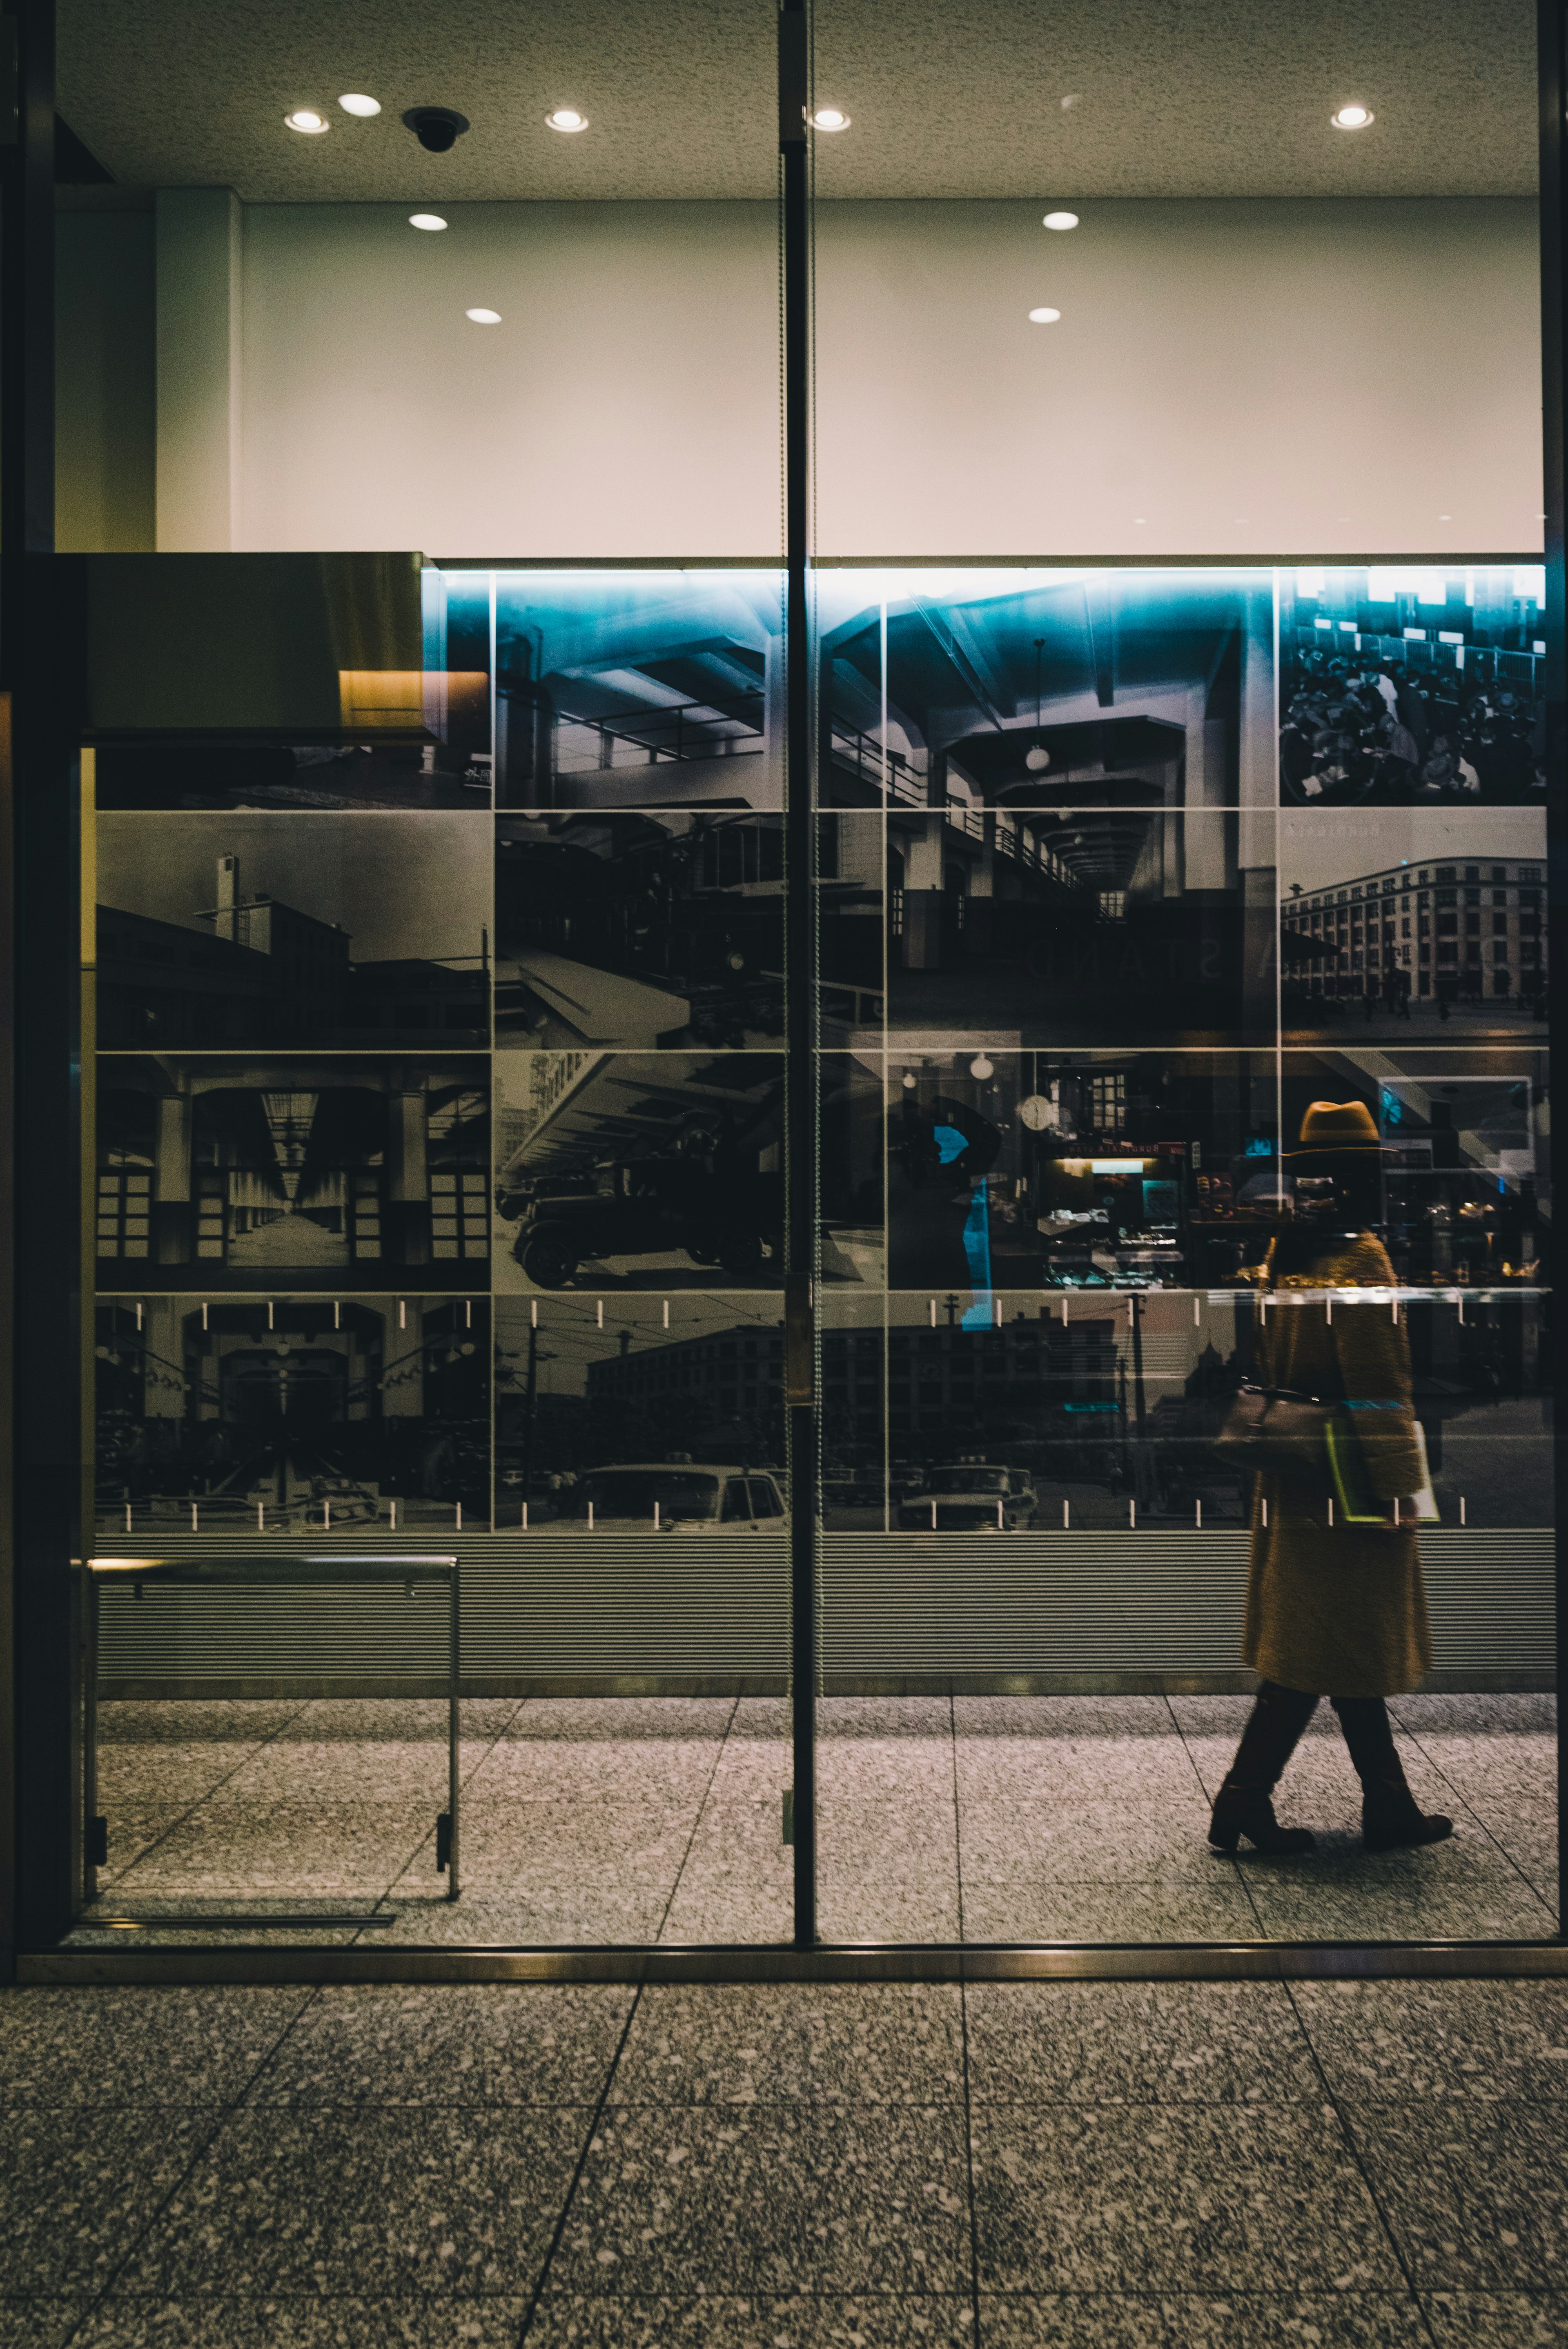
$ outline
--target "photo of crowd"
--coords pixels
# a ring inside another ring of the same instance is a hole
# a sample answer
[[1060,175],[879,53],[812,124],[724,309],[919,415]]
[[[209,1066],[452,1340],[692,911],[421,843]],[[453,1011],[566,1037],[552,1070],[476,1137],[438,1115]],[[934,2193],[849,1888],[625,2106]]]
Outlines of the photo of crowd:
[[1330,570],[1303,568],[1280,574],[1280,795],[1284,805],[1529,805],[1544,802],[1542,570],[1523,565],[1449,571],[1392,567]]

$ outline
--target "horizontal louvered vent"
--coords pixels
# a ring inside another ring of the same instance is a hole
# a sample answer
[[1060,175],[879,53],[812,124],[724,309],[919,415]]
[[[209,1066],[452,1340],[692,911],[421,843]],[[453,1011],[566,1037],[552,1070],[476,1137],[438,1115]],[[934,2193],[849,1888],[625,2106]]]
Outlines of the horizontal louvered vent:
[[[1235,1670],[1248,1537],[1241,1532],[942,1536],[827,1534],[822,1552],[822,1667],[826,1679],[1001,1673],[1200,1673]],[[585,1538],[485,1535],[454,1542],[462,1560],[462,1670],[474,1683],[517,1680],[778,1682],[788,1672],[788,1586],[783,1543],[760,1557],[757,1537],[651,1538],[603,1534]],[[139,1602],[123,1585],[103,1593],[99,1671],[105,1686],[286,1681],[429,1685],[445,1672],[446,1601],[441,1588],[198,1590],[150,1587]],[[1552,1537],[1549,1531],[1438,1529],[1422,1536],[1438,1665],[1444,1671],[1545,1671],[1553,1663]],[[192,1557],[250,1545],[190,1537],[163,1544],[162,1555]],[[382,1552],[427,1549],[428,1538],[379,1542]]]

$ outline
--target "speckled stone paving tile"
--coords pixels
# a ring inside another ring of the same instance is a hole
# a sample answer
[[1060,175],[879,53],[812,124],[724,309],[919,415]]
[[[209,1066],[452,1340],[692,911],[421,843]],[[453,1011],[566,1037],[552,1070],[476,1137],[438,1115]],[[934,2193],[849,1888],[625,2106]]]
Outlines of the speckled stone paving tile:
[[493,2115],[316,2106],[304,2110],[247,2107],[231,2116],[114,2284],[114,2296],[171,2298],[306,2294],[513,2296],[529,2292],[541,2265],[591,2116],[578,2111],[514,2111],[500,2125]]
[[907,1739],[916,1742],[952,1740],[952,1713],[950,1701],[944,1696],[826,1697],[818,1700],[816,1721],[818,1742]]
[[99,1807],[112,1819],[115,1811],[130,1806],[160,1804],[187,1808],[244,1766],[265,1748],[258,1743],[166,1743],[144,1740],[118,1744],[99,1744],[97,1759]]
[[119,1879],[190,1813],[192,1803],[122,1803],[100,1798],[100,1814],[106,1820],[107,1860],[99,1866],[97,1881],[100,1892]]
[[1058,2106],[1037,2108],[981,2106],[973,2115],[981,2285],[985,2291],[1285,2292],[1401,2292],[1404,2283],[1363,2177],[1332,2110],[1311,2106],[1160,2108]]
[[237,2099],[263,2061],[310,2000],[306,1987],[183,1986],[34,1988],[0,1994],[0,2106],[172,2106],[218,2105]]
[[116,1897],[130,1901],[142,1895],[218,1897],[242,1905],[254,1894],[311,1897],[376,1895],[403,1870],[433,1822],[433,1802],[365,1803],[327,1800],[275,1802],[265,1797],[207,1803],[190,1813],[116,1882]]
[[1084,1883],[1021,1878],[1011,1881],[965,1880],[963,1889],[963,1937],[971,1942],[1092,1943],[1193,1942],[1259,1939],[1261,1928],[1233,1864],[1208,1856],[1204,1872],[1190,1885],[1121,1881]]
[[818,1810],[818,1889],[820,1930],[827,1938],[853,1940],[940,1940],[958,1938],[959,1916],[956,1820],[951,1797],[923,1790],[911,1801],[838,1799],[822,1801]]
[[[1414,1732],[1409,1734],[1425,1764],[1471,1800],[1480,1803],[1505,1804],[1517,1797],[1549,1802],[1557,1792],[1555,1739],[1548,1736],[1460,1736]],[[1401,1750],[1407,1750],[1407,1738],[1400,1737]]]
[[1431,2098],[1568,2100],[1568,1981],[1299,1982],[1291,1992],[1304,2028],[1334,2092],[1358,2100],[1389,2102]]
[[1426,2292],[1568,2289],[1568,2137],[1560,2106],[1508,2100],[1393,2106],[1346,2101],[1342,2107],[1416,2289]]
[[961,1799],[965,1802],[1019,1802],[1058,1806],[1068,1815],[1081,1801],[1135,1816],[1144,1803],[1203,1799],[1183,1742],[1173,1734],[1166,1738],[1044,1739],[960,1738],[956,1754],[956,1778]]
[[1547,1899],[1555,1899],[1559,1865],[1559,1821],[1556,1803],[1518,1797],[1503,1805],[1460,1796],[1457,1798],[1464,1806],[1454,1814],[1477,1843],[1494,1846],[1512,1861]]
[[1268,1983],[971,1983],[966,1991],[971,2095],[976,2104],[1051,2103],[1150,2104],[1322,2102],[1323,2085],[1310,2047],[1281,1985]]
[[986,2295],[981,2301],[981,2337],[988,2349],[1429,2349],[1417,2306],[1409,2297],[1348,2292],[1319,2296],[1229,2294],[1223,2297],[1075,2293],[1004,2298]]
[[0,2134],[0,2293],[55,2294],[101,2289],[220,2124],[216,2111],[136,2108],[94,2111],[89,2121],[80,2110],[19,2110],[8,2115]]
[[[389,1805],[426,1806],[432,1815],[448,1806],[449,1761],[446,1744],[433,1741],[356,1738],[338,1740],[276,1740],[247,1756],[209,1799],[214,1805],[352,1803],[377,1809]],[[493,1741],[462,1738],[459,1754],[462,1784],[470,1785],[493,1750]]]
[[1164,1696],[1098,1695],[960,1696],[951,1701],[955,1731],[960,1739],[1047,1739],[1072,1742],[1173,1739],[1176,1733],[1170,1710]]
[[1215,1865],[1207,1839],[1210,1813],[1194,1786],[1186,1800],[1160,1797],[1131,1808],[1089,1800],[1068,1806],[1037,1801],[964,1800],[959,1813],[960,1860],[966,1894],[974,1886],[1026,1878],[1071,1881],[1210,1883]]
[[99,1747],[133,1744],[248,1746],[279,1733],[289,1722],[309,1710],[306,1701],[292,1698],[251,1700],[100,1700],[97,1714]]
[[[423,1847],[390,1890],[394,1906],[412,1896],[428,1905],[425,1912],[443,1940],[472,1940],[472,1920],[483,1904],[514,1914],[518,1923],[514,1938],[526,1944],[650,1941],[657,1936],[687,1856],[698,1815],[696,1801],[678,1806],[606,1801],[525,1804],[472,1800],[463,1806],[462,1826],[462,1899],[452,1909],[431,1898],[444,1883],[432,1870],[433,1843]],[[417,1915],[410,1906],[396,1932],[408,1939]]]
[[962,2113],[884,2106],[838,2110],[796,2105],[746,2108],[621,2107],[605,2112],[587,2157],[547,2282],[547,2292],[625,2293],[638,2300],[701,2291],[952,2293],[969,2289],[969,2226]]
[[473,1784],[474,1797],[488,1802],[642,1801],[677,1805],[700,1802],[708,1789],[722,1751],[722,1739],[628,1738],[617,1739],[560,1737],[504,1738],[490,1748]]
[[714,2294],[632,2302],[573,2295],[544,2298],[527,2336],[527,2349],[967,2349],[974,2338],[972,2305],[968,2299],[912,2295],[877,2300],[829,2294],[742,2298]]
[[1437,2349],[1563,2349],[1568,2343],[1568,2294],[1479,2293],[1454,2292],[1421,2295],[1421,2302]]
[[1401,1723],[1417,1732],[1438,1731],[1463,1734],[1553,1734],[1557,1711],[1555,1696],[1548,1692],[1420,1692],[1399,1694],[1389,1701],[1390,1711]]
[[818,1791],[821,1801],[898,1800],[952,1802],[954,1785],[954,1759],[951,1737],[879,1737],[862,1735],[822,1740],[817,1746]]
[[67,2300],[55,2297],[0,2297],[0,2349],[62,2349],[90,2304],[87,2300]]
[[504,1733],[509,1740],[540,1738],[641,1740],[661,1738],[706,1741],[724,1737],[735,1709],[736,1699],[688,1697],[569,1698],[531,1698],[518,1706]]
[[956,1987],[920,1984],[657,1986],[644,1992],[610,2090],[612,2105],[770,2105],[794,2102],[931,2106],[957,2102],[962,2095],[962,2013]]
[[788,1941],[793,1936],[793,1849],[783,1842],[782,1802],[777,1792],[758,1801],[709,1799],[701,1815],[659,1938],[665,1944]]
[[789,1708],[786,1699],[740,1699],[724,1741],[711,1788],[711,1798],[726,1801],[771,1800],[776,1805],[780,1791],[791,1782],[793,1771]]
[[[279,1743],[422,1743],[444,1749],[450,1733],[447,1701],[443,1698],[314,1698],[296,1710],[279,1734]],[[521,1699],[464,1698],[460,1713],[462,1742],[486,1741],[504,1733],[521,1708]]]
[[1289,1940],[1544,1940],[1554,1934],[1554,1917],[1526,1880],[1504,1866],[1469,1881],[1445,1881],[1439,1870],[1408,1883],[1369,1876],[1361,1884],[1328,1883],[1317,1888],[1282,1881],[1268,1874],[1266,1862],[1244,1870],[1265,1935]]
[[474,2298],[379,2300],[309,2297],[139,2301],[112,2298],[100,2304],[70,2349],[515,2349],[527,2304],[525,2299]]
[[254,2081],[247,2100],[253,2106],[378,2104],[395,2106],[593,2106],[604,2086],[635,1992],[618,1984],[458,1984],[423,1985],[330,1985],[318,1992],[308,2011]]

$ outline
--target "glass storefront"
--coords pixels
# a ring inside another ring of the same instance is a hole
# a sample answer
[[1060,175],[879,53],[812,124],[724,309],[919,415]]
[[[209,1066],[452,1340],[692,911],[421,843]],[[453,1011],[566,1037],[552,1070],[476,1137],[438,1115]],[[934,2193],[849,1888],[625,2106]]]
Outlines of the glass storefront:
[[[1532,348],[1534,182],[1468,188],[1323,116],[1324,148],[1229,187],[1173,131],[1158,169],[1099,123],[1109,68],[1063,66],[1028,169],[907,167],[889,129],[900,78],[831,10],[784,18],[778,206],[769,119],[729,196],[452,193],[430,233],[401,189],[149,186],[147,204],[67,203],[60,250],[78,299],[134,246],[150,264],[154,512],[141,536],[88,510],[92,419],[63,408],[57,668],[18,789],[71,792],[81,914],[79,1121],[49,1175],[82,1230],[79,1260],[34,1268],[75,1348],[84,1432],[69,1549],[36,1528],[18,1652],[40,1720],[23,1910],[36,1949],[681,1950],[1125,1951],[1555,1942],[1558,1889],[1549,913],[1562,779],[1560,568],[1543,554]],[[1481,425],[1424,371],[1457,290],[1508,358]],[[377,388],[409,273],[453,312],[400,412]],[[198,341],[233,297],[227,385],[168,358],[172,323]],[[1333,398],[1298,361],[1345,314],[1357,348]],[[603,347],[564,331],[570,314],[630,316],[609,378]],[[332,359],[334,305],[354,287],[363,346]]]

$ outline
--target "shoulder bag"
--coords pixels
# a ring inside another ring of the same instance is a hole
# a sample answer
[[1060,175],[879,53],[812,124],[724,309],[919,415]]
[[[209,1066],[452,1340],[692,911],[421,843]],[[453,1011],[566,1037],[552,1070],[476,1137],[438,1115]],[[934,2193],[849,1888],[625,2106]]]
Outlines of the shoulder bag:
[[1266,1471],[1301,1477],[1324,1478],[1327,1472],[1327,1428],[1341,1406],[1336,1400],[1308,1395],[1285,1388],[1268,1388],[1247,1382],[1242,1385],[1218,1436],[1213,1441],[1213,1448],[1229,1465],[1244,1472]]

